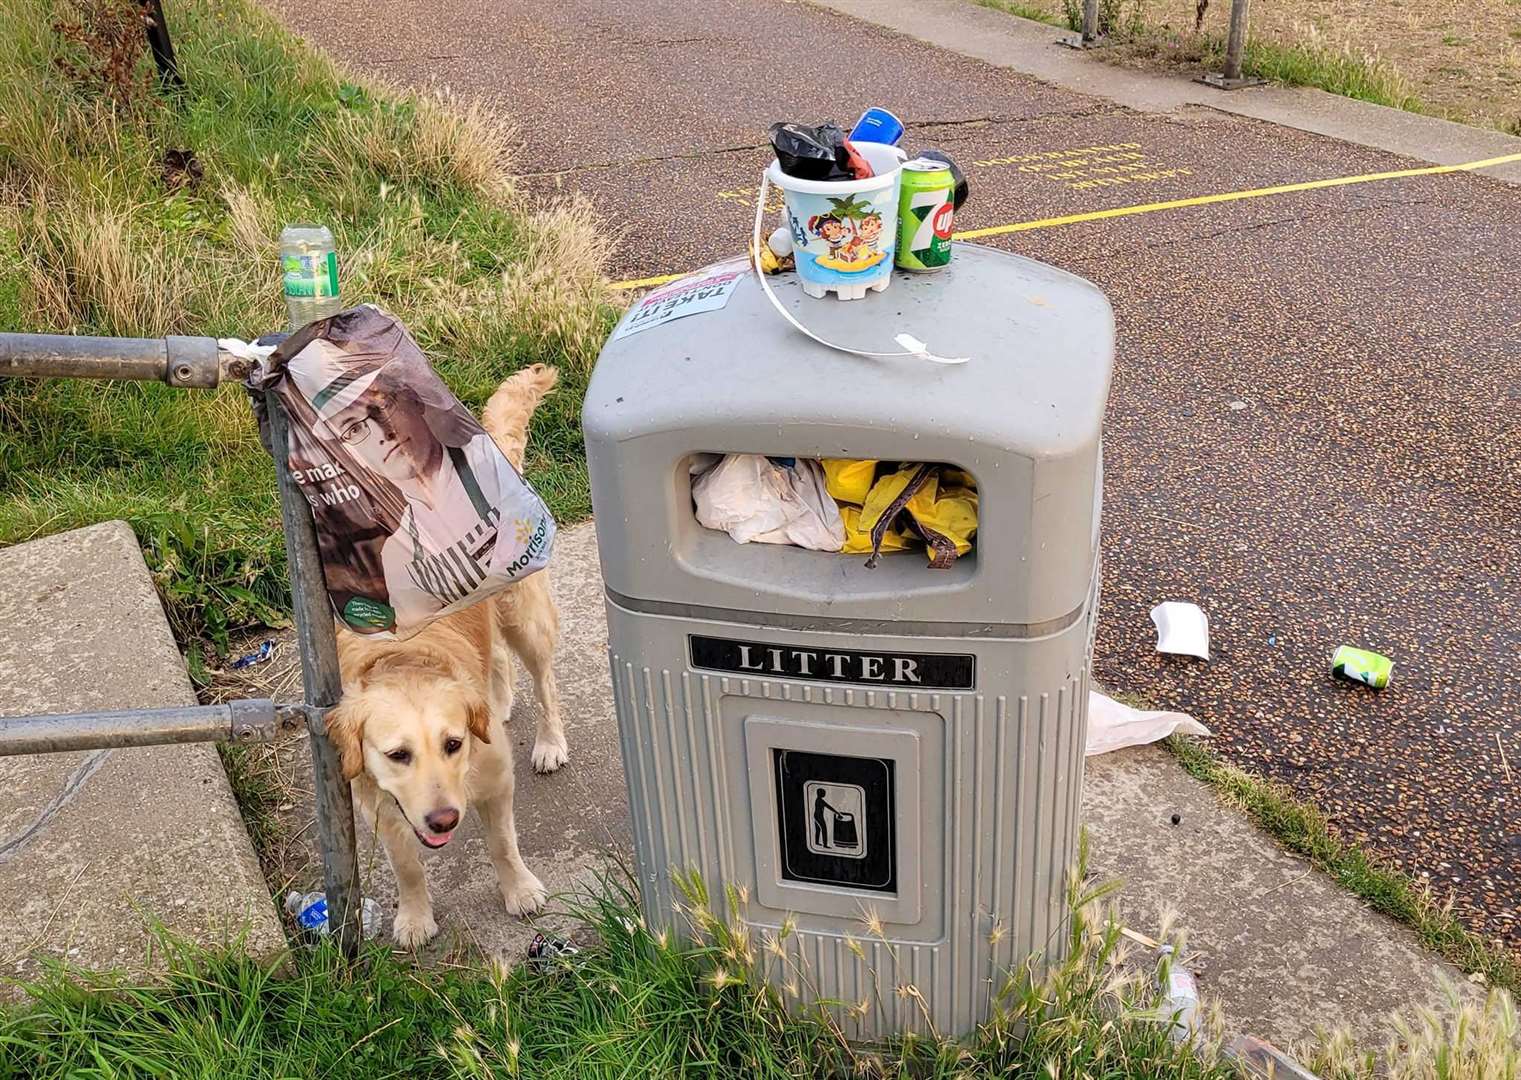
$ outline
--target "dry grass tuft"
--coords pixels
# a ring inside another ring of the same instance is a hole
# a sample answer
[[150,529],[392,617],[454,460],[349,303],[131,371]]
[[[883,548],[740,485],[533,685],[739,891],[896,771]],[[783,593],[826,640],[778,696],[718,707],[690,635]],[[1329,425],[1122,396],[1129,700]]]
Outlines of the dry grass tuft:
[[1302,1051],[1302,1058],[1325,1080],[1374,1080],[1377,1076],[1397,1080],[1514,1080],[1521,1072],[1521,1028],[1513,999],[1505,990],[1495,989],[1482,1001],[1474,1001],[1457,986],[1444,980],[1442,1007],[1423,1009],[1412,1018],[1394,1017],[1387,1045],[1380,1054],[1356,1049],[1346,1031],[1337,1031]]
[[509,170],[516,130],[479,100],[462,101],[447,89],[419,97],[412,148],[421,160],[438,162],[456,186],[484,197],[501,199],[514,191]]
[[222,188],[221,197],[227,208],[229,240],[240,257],[252,262],[273,263],[278,254],[278,235],[281,225],[275,208],[269,200],[254,189],[230,181]]
[[356,98],[356,105],[339,112],[328,124],[317,151],[342,179],[352,184],[363,171],[373,172],[394,184],[440,191],[453,188],[492,202],[503,202],[512,195],[513,185],[507,170],[513,138],[513,129],[478,100],[461,100],[447,89],[408,94],[393,102],[394,92],[372,82],[361,87],[364,96]]
[[103,323],[128,336],[155,336],[185,331],[185,312],[178,302],[183,288],[179,268],[170,260],[162,239],[135,228],[129,210],[65,199],[55,204],[40,192],[29,214],[21,215],[17,237],[32,303],[32,317],[42,324],[69,329]]
[[[533,347],[562,355],[576,373],[587,375],[606,331],[605,310],[612,300],[603,271],[613,240],[584,199],[579,196],[550,205],[525,218],[517,238],[522,255],[492,280],[459,285],[442,276],[430,278],[426,332],[465,355],[489,354],[504,337],[533,340]],[[384,273],[384,260],[372,257],[367,260],[366,274]],[[450,252],[436,252],[435,257],[446,261]]]

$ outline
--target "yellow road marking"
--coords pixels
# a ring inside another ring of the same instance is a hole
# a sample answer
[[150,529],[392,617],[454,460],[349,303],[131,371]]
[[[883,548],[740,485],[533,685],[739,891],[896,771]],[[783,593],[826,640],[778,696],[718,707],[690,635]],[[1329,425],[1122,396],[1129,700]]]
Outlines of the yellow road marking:
[[1150,203],[963,231],[954,234],[955,239],[967,240],[1084,222],[1296,192],[1381,181],[1475,170],[1520,161],[1521,152],[1494,158],[1465,163],[1332,178]]
[[[1350,185],[1470,171],[1521,161],[1521,152],[1464,163],[1331,178],[1156,202],[961,231],[954,234],[956,240],[968,240],[1161,211],[1231,202],[1246,199]],[[661,285],[684,278],[685,272],[612,283],[612,289],[627,290]]]
[[612,283],[610,287],[616,290],[628,290],[661,285],[676,281],[688,275],[684,272],[616,282]]

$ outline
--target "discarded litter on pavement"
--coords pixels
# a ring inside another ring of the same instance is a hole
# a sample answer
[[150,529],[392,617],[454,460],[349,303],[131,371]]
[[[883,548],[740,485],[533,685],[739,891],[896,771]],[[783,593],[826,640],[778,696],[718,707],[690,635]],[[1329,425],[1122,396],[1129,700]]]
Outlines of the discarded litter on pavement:
[[1209,661],[1209,627],[1207,615],[1195,603],[1170,601],[1158,604],[1150,611],[1150,616],[1158,631],[1157,652],[1193,656]]
[[1197,720],[1183,713],[1168,711],[1145,711],[1133,708],[1096,691],[1091,691],[1089,698],[1089,718],[1085,756],[1092,757],[1123,748],[1154,743],[1174,733],[1202,737],[1211,737],[1211,731]]
[[1342,645],[1337,648],[1331,660],[1331,671],[1334,676],[1350,681],[1358,682],[1376,689],[1381,689],[1387,686],[1391,678],[1394,662],[1387,656],[1368,650]]
[[[318,936],[326,936],[332,932],[325,892],[314,891],[303,894],[296,889],[287,893],[283,907],[302,930]],[[373,898],[363,897],[361,904],[361,934],[366,941],[379,935],[382,917],[380,906]]]
[[266,662],[272,658],[274,649],[274,640],[265,640],[256,650],[233,661],[229,666],[233,670],[240,670],[258,664]]

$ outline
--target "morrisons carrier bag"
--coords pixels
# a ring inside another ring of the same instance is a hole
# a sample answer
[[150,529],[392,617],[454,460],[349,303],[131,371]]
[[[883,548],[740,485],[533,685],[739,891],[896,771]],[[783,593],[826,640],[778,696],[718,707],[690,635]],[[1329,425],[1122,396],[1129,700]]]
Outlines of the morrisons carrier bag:
[[310,324],[283,342],[248,378],[266,447],[271,446],[261,393],[273,390],[289,415],[289,469],[313,510],[326,587],[339,621],[356,633],[406,639],[436,618],[460,610],[545,567],[550,556],[556,526],[547,508],[469,411],[452,394],[397,318],[366,304]]

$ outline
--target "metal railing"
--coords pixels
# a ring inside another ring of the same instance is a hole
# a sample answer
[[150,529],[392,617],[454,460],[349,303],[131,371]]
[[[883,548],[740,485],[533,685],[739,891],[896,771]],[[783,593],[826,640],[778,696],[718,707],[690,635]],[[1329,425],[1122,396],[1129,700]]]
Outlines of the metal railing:
[[[335,748],[326,737],[323,717],[339,701],[341,686],[334,621],[324,585],[311,511],[287,467],[288,420],[277,396],[266,394],[305,691],[305,704],[277,704],[265,699],[244,699],[220,705],[0,718],[0,756],[210,741],[235,742],[272,739],[281,731],[305,723],[310,734],[316,795],[316,823],[322,856],[330,922],[345,953],[354,956],[360,940],[358,860],[349,781],[344,778]],[[209,336],[138,339],[0,333],[0,377],[105,379],[161,382],[180,388],[214,388],[223,381],[239,381],[250,373],[247,361],[223,352]]]

